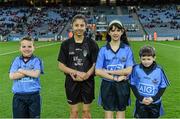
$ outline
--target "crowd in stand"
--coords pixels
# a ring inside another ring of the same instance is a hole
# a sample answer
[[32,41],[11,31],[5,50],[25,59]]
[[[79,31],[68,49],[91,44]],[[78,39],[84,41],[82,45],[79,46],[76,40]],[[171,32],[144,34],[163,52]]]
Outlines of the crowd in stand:
[[60,32],[64,27],[67,22],[76,14],[77,14],[78,8],[62,8],[64,7],[52,8],[45,7],[39,8],[34,7],[28,8],[29,7],[19,8],[13,8],[3,7],[5,8],[0,8],[0,34],[3,36],[10,34],[13,35],[13,34],[24,35],[29,35],[31,36],[36,35],[40,35],[55,34]]
[[[180,34],[180,32],[178,32],[180,28],[180,10],[177,9],[175,4],[171,6],[166,6],[160,7],[162,6],[157,6],[154,8],[141,8],[138,10],[138,14],[139,18],[145,29],[147,29],[147,31],[150,31],[152,29],[154,30],[155,28],[159,30],[159,31],[161,35],[163,31],[165,29],[169,29],[169,32],[173,32],[172,31],[176,32],[176,34]],[[160,29],[164,29],[163,30],[162,30]]]

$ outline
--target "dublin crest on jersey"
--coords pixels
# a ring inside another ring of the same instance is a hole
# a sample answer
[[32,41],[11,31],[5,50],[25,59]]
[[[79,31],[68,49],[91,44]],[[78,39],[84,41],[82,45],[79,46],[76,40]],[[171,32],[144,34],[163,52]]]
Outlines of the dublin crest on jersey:
[[158,81],[159,80],[155,79],[151,81],[155,84],[159,83],[158,82]]
[[126,57],[122,57],[121,60],[122,62],[126,62]]
[[87,55],[87,50],[83,50],[83,56],[86,57]]
[[29,68],[30,69],[32,69],[30,70],[34,69],[34,65],[30,65]]

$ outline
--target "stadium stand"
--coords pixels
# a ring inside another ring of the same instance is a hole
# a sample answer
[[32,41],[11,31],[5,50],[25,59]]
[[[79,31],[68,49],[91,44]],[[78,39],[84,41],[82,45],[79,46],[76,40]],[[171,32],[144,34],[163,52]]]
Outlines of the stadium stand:
[[[44,6],[42,7],[0,7],[0,40],[16,41],[25,36],[30,36],[37,40],[55,40],[66,39],[70,30],[71,18],[78,13],[81,13],[87,16],[89,26],[97,25],[95,29],[86,30],[91,34],[96,35],[97,33],[100,34],[105,31],[107,26],[110,21],[116,19],[121,21],[125,27],[127,32],[128,37],[131,38],[135,37],[135,39],[143,39],[144,35],[149,35],[153,36],[154,31],[158,33],[158,37],[171,37],[171,39],[179,39],[180,35],[180,10],[178,10],[176,5],[156,6],[154,8],[149,6],[138,7],[136,6],[115,6],[111,7],[107,6],[87,7],[66,7],[61,4],[59,6],[53,7]],[[105,20],[104,24],[100,23],[102,15]]]
[[156,6],[155,8],[149,7],[145,7],[138,9],[137,13],[138,13],[139,18],[144,27],[147,34],[151,34],[151,35],[155,32],[157,32],[158,36],[161,37],[176,37],[180,35],[180,18],[178,17],[180,13],[180,11],[176,9],[176,6],[174,5],[170,6],[162,6],[164,7]]

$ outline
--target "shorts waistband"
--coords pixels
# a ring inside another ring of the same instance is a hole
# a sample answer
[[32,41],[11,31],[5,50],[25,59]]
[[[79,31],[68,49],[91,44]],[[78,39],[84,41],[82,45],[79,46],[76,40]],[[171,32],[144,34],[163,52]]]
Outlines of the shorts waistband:
[[37,92],[31,92],[19,93],[15,93],[15,95],[33,95],[40,94],[40,91],[35,91]]

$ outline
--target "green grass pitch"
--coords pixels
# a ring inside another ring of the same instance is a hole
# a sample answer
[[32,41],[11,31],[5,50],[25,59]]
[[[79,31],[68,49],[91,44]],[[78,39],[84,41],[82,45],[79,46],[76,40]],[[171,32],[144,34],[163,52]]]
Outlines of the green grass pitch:
[[[58,69],[58,65],[57,58],[59,50],[60,42],[35,42],[36,48],[35,55],[39,56],[44,62],[45,74],[41,76],[41,82],[42,90],[41,88],[42,104],[42,109],[41,118],[69,118],[69,108],[66,102],[64,87],[64,74]],[[180,41],[173,41],[151,42],[144,41],[142,42],[130,42],[131,46],[133,50],[136,62],[140,63],[139,62],[138,52],[140,48],[145,44],[149,44],[155,46],[157,56],[156,61],[162,66],[165,71],[167,76],[170,81],[171,85],[167,89],[163,97],[163,102],[166,115],[162,118],[180,118],[180,105],[178,104],[180,100]],[[0,118],[12,118],[12,97],[13,95],[11,90],[12,82],[8,77],[8,73],[11,62],[19,53],[18,49],[19,49],[19,42],[0,42]],[[104,114],[103,109],[99,106],[97,104],[100,82],[100,78],[96,76],[95,80],[96,84],[95,90],[96,98],[92,104],[91,108],[92,118],[103,118]],[[127,108],[126,115],[127,118],[132,118],[133,116],[134,101],[134,97],[131,93],[132,104]],[[98,42],[99,46],[105,45],[105,42]]]

